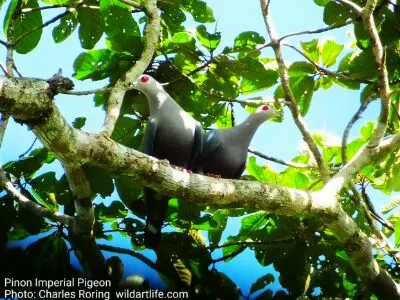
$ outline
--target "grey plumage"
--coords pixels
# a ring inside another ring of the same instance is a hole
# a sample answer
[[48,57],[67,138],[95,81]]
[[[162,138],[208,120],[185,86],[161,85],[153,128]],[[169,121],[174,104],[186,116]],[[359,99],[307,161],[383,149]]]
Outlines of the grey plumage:
[[[149,75],[142,75],[131,85],[136,89],[144,93],[149,102],[150,114],[144,136],[144,152],[154,157],[161,159],[166,159],[173,165],[188,169],[192,169],[195,162],[200,152],[202,144],[202,126],[179,106],[167,92],[163,89],[162,85]],[[146,220],[145,241],[145,245],[150,248],[154,248],[158,246],[161,236],[161,228],[166,215],[169,197],[163,196],[150,189],[144,188],[144,196],[147,216]]]
[[218,175],[224,178],[235,179],[240,177],[244,170],[246,165],[248,148],[251,141],[258,127],[268,119],[275,115],[275,111],[267,105],[261,106],[243,122],[238,126],[226,129],[214,129],[206,132],[203,141],[202,151],[197,161],[194,172],[202,174],[207,174]]

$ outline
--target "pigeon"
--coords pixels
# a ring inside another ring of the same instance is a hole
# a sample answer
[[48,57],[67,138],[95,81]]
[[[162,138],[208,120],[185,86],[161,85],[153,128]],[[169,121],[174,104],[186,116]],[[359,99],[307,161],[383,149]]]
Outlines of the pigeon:
[[[180,107],[170,95],[166,92],[161,84],[149,75],[143,74],[136,81],[132,83],[132,87],[140,91],[147,97],[149,104],[150,114],[144,134],[144,153],[160,159],[167,159],[171,165],[189,170],[193,169],[196,160],[201,150],[203,131],[201,125],[196,120]],[[153,249],[157,248],[161,239],[161,230],[167,211],[169,197],[160,194],[148,188],[144,188],[144,198],[146,214],[146,224],[144,242],[146,247]]]
[[229,179],[236,179],[240,177],[246,167],[248,147],[256,131],[260,125],[268,119],[276,115],[276,112],[269,105],[262,105],[242,123],[238,126],[226,129],[213,129],[206,132],[203,138],[203,143],[201,153],[198,158],[194,170],[195,173],[204,174],[212,176],[217,176]]

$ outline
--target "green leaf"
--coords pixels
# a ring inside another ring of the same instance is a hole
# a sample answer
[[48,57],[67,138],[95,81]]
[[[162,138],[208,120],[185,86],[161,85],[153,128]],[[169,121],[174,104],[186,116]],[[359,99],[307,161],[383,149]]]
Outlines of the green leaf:
[[290,65],[288,69],[289,75],[292,77],[300,77],[305,76],[316,73],[316,69],[315,69],[314,65],[308,62],[304,62],[300,61],[301,62],[295,62]]
[[327,40],[322,46],[321,56],[323,65],[327,66],[325,67],[330,67],[336,63],[336,59],[343,49],[345,47],[331,40]]
[[193,43],[195,42],[193,36],[190,34],[186,32],[179,32],[175,34],[174,35],[171,40],[174,43],[180,44],[189,43]]
[[79,37],[81,45],[84,49],[92,49],[100,39],[103,33],[104,29],[104,24],[100,14],[99,10],[95,10],[90,7],[90,5],[98,5],[97,0],[90,0],[86,2],[87,6],[80,6],[78,9],[78,19],[80,24],[79,29]]
[[74,128],[79,129],[80,129],[85,125],[86,121],[86,117],[79,117],[75,118],[75,119],[72,124]]
[[[224,246],[222,249],[223,256],[226,257],[224,260],[226,262],[230,261],[233,258],[238,255],[245,250],[245,247],[238,245],[231,245],[229,246]],[[227,244],[232,241],[229,237],[228,240]]]
[[12,198],[7,194],[1,197],[0,198],[0,221],[1,219],[0,226],[0,238],[5,235],[7,234],[7,233],[12,227],[16,219],[17,213],[16,209],[14,207],[14,202]]
[[114,189],[114,186],[112,178],[110,176],[109,172],[101,168],[88,165],[84,165],[83,167],[87,180],[89,181],[92,192],[97,193],[99,193],[103,198],[111,195]]
[[268,216],[266,212],[258,212],[260,213],[255,213],[248,216],[244,217],[241,221],[240,235],[245,236],[250,234],[250,233],[263,227],[268,223]]
[[127,216],[128,212],[128,211],[123,204],[119,201],[114,201],[108,206],[104,205],[104,203],[102,203],[98,205],[96,205],[95,210],[95,214],[97,218],[105,222],[112,222],[116,221],[120,218],[123,218]]
[[124,116],[124,117],[118,119],[113,132],[111,136],[112,139],[119,143],[131,148],[138,148],[142,138],[142,134],[137,134],[137,132],[141,127],[141,122],[137,119],[135,119]]
[[0,0],[0,10],[2,6],[4,4],[6,0]]
[[302,50],[303,50],[304,54],[306,54],[310,59],[316,63],[320,62],[319,61],[320,53],[318,45],[319,43],[317,39],[315,39],[308,42],[300,42]]
[[389,203],[385,205],[381,208],[381,212],[384,214],[386,214],[393,210],[394,209],[400,206],[400,197],[393,197],[393,199],[391,199],[390,203]]
[[242,32],[235,38],[234,43],[234,49],[237,50],[243,51],[244,50],[253,50],[255,49],[257,45],[263,44],[265,43],[265,39],[259,33],[252,31],[244,31],[246,32]]
[[373,122],[367,122],[360,130],[361,136],[365,139],[363,140],[368,141],[371,137],[374,131],[375,127],[375,123]]
[[277,71],[265,68],[263,64],[258,60],[251,57],[246,57],[245,59],[240,59],[231,66],[235,69],[231,71],[242,77],[240,85],[240,93],[245,94],[253,93],[255,92],[264,90],[276,84],[279,76]]
[[211,8],[207,6],[206,2],[199,0],[193,0],[187,3],[191,3],[189,4],[184,5],[184,8],[189,11],[189,12],[193,17],[193,18],[196,22],[205,23],[210,23],[215,22],[215,18],[214,18],[212,9]]
[[62,17],[60,20],[60,24],[57,26],[53,28],[53,30],[52,35],[55,42],[58,43],[62,42],[69,37],[76,28],[78,24],[78,21],[76,12],[72,12],[67,15]]
[[211,52],[215,50],[218,46],[221,40],[221,34],[220,32],[216,32],[212,34],[208,33],[206,27],[203,25],[201,25],[197,27],[196,31],[196,35],[201,44]]
[[340,26],[344,24],[347,20],[353,18],[357,16],[356,14],[352,12],[352,10],[345,5],[342,5],[337,3],[333,1],[330,1],[330,2],[326,4],[324,11],[323,19],[326,24],[329,25],[335,25]]
[[294,96],[295,96],[297,103],[300,107],[300,112],[302,116],[306,115],[311,105],[311,102],[314,91],[314,82],[312,78],[308,76],[298,78],[295,82],[294,80],[290,80]]
[[61,274],[70,268],[70,259],[67,244],[57,231],[55,232],[45,237],[38,239],[29,245],[26,250],[27,254],[30,256],[29,265],[30,272],[39,278],[54,278],[57,274]]
[[41,26],[43,22],[41,12],[40,10],[36,10],[32,12],[21,13],[19,9],[30,8],[34,9],[39,7],[38,1],[34,0],[30,0],[26,1],[11,1],[10,5],[6,14],[6,19],[4,23],[4,31],[6,35],[12,18],[16,18],[14,20],[13,36],[13,40],[17,40],[17,43],[15,49],[18,53],[25,54],[31,51],[36,47],[40,40],[42,34],[42,30]]
[[39,196],[39,202],[45,207],[55,212],[59,211],[59,207],[55,197],[56,189],[58,183],[55,172],[48,172],[36,177],[29,182],[33,189],[35,196]]
[[139,217],[144,218],[145,216],[145,211],[143,199],[139,198],[140,194],[141,196],[143,186],[137,181],[131,178],[127,177],[120,177],[115,179],[115,186],[118,194],[120,198],[129,210]]
[[114,53],[107,49],[101,49],[99,50],[91,50],[87,52],[81,53],[76,59],[74,63],[74,68],[75,72],[74,77],[80,80],[88,79],[89,78],[93,80],[101,80],[106,78],[110,76],[114,70],[118,68],[118,60]]
[[131,9],[128,5],[125,5],[119,1],[100,0],[100,13],[104,23],[104,30],[108,37],[112,38],[115,36],[119,36],[123,35],[130,36],[136,36],[141,37],[140,29],[136,21],[132,16]]
[[54,155],[45,148],[40,148],[34,150],[30,152],[29,156],[23,158],[17,161],[9,162],[4,167],[3,169],[17,177],[24,177],[29,180],[33,178],[34,175],[45,163],[48,164],[52,163],[55,159]]
[[307,189],[310,182],[310,181],[309,177],[305,174],[300,172],[297,172],[295,176],[295,178],[296,188],[301,189]]
[[400,246],[400,220],[396,222],[395,227],[395,246],[398,247]]
[[275,280],[274,276],[270,273],[267,274],[257,279],[257,281],[253,283],[250,289],[250,294],[251,294],[259,290],[264,289],[267,285],[272,284]]
[[66,5],[71,4],[77,1],[73,0],[42,0],[40,1],[46,4],[57,5]]
[[331,1],[332,0],[314,0],[314,3],[319,6],[327,6],[325,5]]
[[374,57],[371,50],[366,50],[361,52],[355,52],[347,54],[342,60],[339,65],[338,71],[350,76],[356,79],[371,79],[376,76],[375,61]]

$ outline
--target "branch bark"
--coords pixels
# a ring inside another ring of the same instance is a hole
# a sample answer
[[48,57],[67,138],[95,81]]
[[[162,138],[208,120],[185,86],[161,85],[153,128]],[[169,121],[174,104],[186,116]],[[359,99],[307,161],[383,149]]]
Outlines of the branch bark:
[[[343,186],[350,181],[355,174],[365,166],[397,149],[400,142],[400,133],[381,142],[379,146],[372,148],[365,146],[334,176],[330,179],[320,191],[310,192],[253,181],[221,179],[183,172],[169,166],[168,161],[160,161],[145,154],[117,143],[103,135],[95,135],[70,127],[50,98],[50,94],[41,90],[44,94],[39,96],[33,89],[28,90],[33,94],[28,96],[26,91],[18,100],[15,96],[17,91],[11,91],[11,86],[18,91],[27,85],[25,79],[0,78],[0,103],[0,111],[4,113],[14,112],[14,117],[20,118],[25,116],[26,110],[18,113],[15,107],[23,107],[29,103],[36,108],[35,123],[31,125],[34,132],[44,145],[65,165],[78,167],[86,163],[105,168],[111,173],[132,177],[148,187],[167,195],[181,198],[195,204],[223,207],[250,207],[291,216],[303,215],[317,217],[330,229],[346,250],[351,264],[358,275],[374,287],[373,292],[378,295],[398,296],[396,285],[387,273],[379,267],[372,255],[371,245],[366,235],[360,231],[356,224],[339,205],[336,196]],[[39,118],[41,109],[49,113],[43,118]],[[48,82],[34,83],[43,88]]]
[[[115,124],[120,114],[120,111],[125,93],[129,88],[129,84],[138,78],[139,75],[143,73],[151,62],[158,44],[160,29],[160,18],[157,6],[157,0],[151,0],[141,3],[149,20],[145,30],[145,42],[144,49],[140,58],[130,70],[122,77],[118,80],[111,92],[106,108],[106,115],[102,130],[103,134],[110,136],[114,129]],[[130,1],[129,2],[134,3],[136,2]]]

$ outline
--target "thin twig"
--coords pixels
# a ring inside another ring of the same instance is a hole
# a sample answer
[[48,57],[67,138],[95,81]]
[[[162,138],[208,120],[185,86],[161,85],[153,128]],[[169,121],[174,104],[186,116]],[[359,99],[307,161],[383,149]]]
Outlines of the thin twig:
[[22,158],[31,151],[37,140],[37,137],[35,137],[34,140],[30,146],[25,152],[20,155],[19,156],[20,160]]
[[55,22],[61,18],[71,13],[71,12],[68,8],[66,11],[58,15],[46,22],[45,22],[39,26],[36,27],[29,31],[25,32],[19,36],[18,37],[14,42],[13,45],[17,45],[22,39],[36,31],[41,29]]
[[59,93],[62,94],[66,94],[70,95],[79,96],[85,95],[94,94],[98,92],[110,92],[112,89],[112,87],[105,87],[101,88],[98,88],[90,90],[82,91],[64,91]]
[[298,163],[290,161],[284,160],[267,155],[260,152],[249,147],[248,152],[258,156],[261,158],[280,164],[295,168],[303,168],[307,169],[316,168],[316,166],[307,165],[307,164]]
[[344,27],[353,23],[353,20],[347,20],[346,22],[340,25],[334,25],[319,29],[313,30],[302,31],[300,32],[288,34],[283,36],[279,38],[279,42],[283,41],[285,39],[290,37],[308,34],[314,34],[321,33],[336,29]]
[[5,133],[8,123],[9,119],[9,115],[3,113],[1,114],[0,127],[0,148],[1,148]]
[[347,145],[348,137],[352,127],[356,122],[356,121],[360,119],[362,114],[367,108],[372,99],[368,99],[364,101],[363,101],[360,106],[356,113],[353,116],[348,123],[344,131],[342,138],[341,148],[342,164],[344,165],[348,162],[347,155]]
[[288,47],[289,47],[294,50],[308,60],[320,73],[337,78],[341,78],[346,80],[350,80],[355,82],[369,84],[374,84],[374,82],[369,80],[362,80],[353,78],[341,73],[333,72],[326,68],[320,66],[309,57],[303,52],[297,48],[289,44],[281,44]]
[[4,65],[0,62],[0,68],[3,72],[5,75],[5,76],[9,77],[9,74],[8,74],[6,69]]

